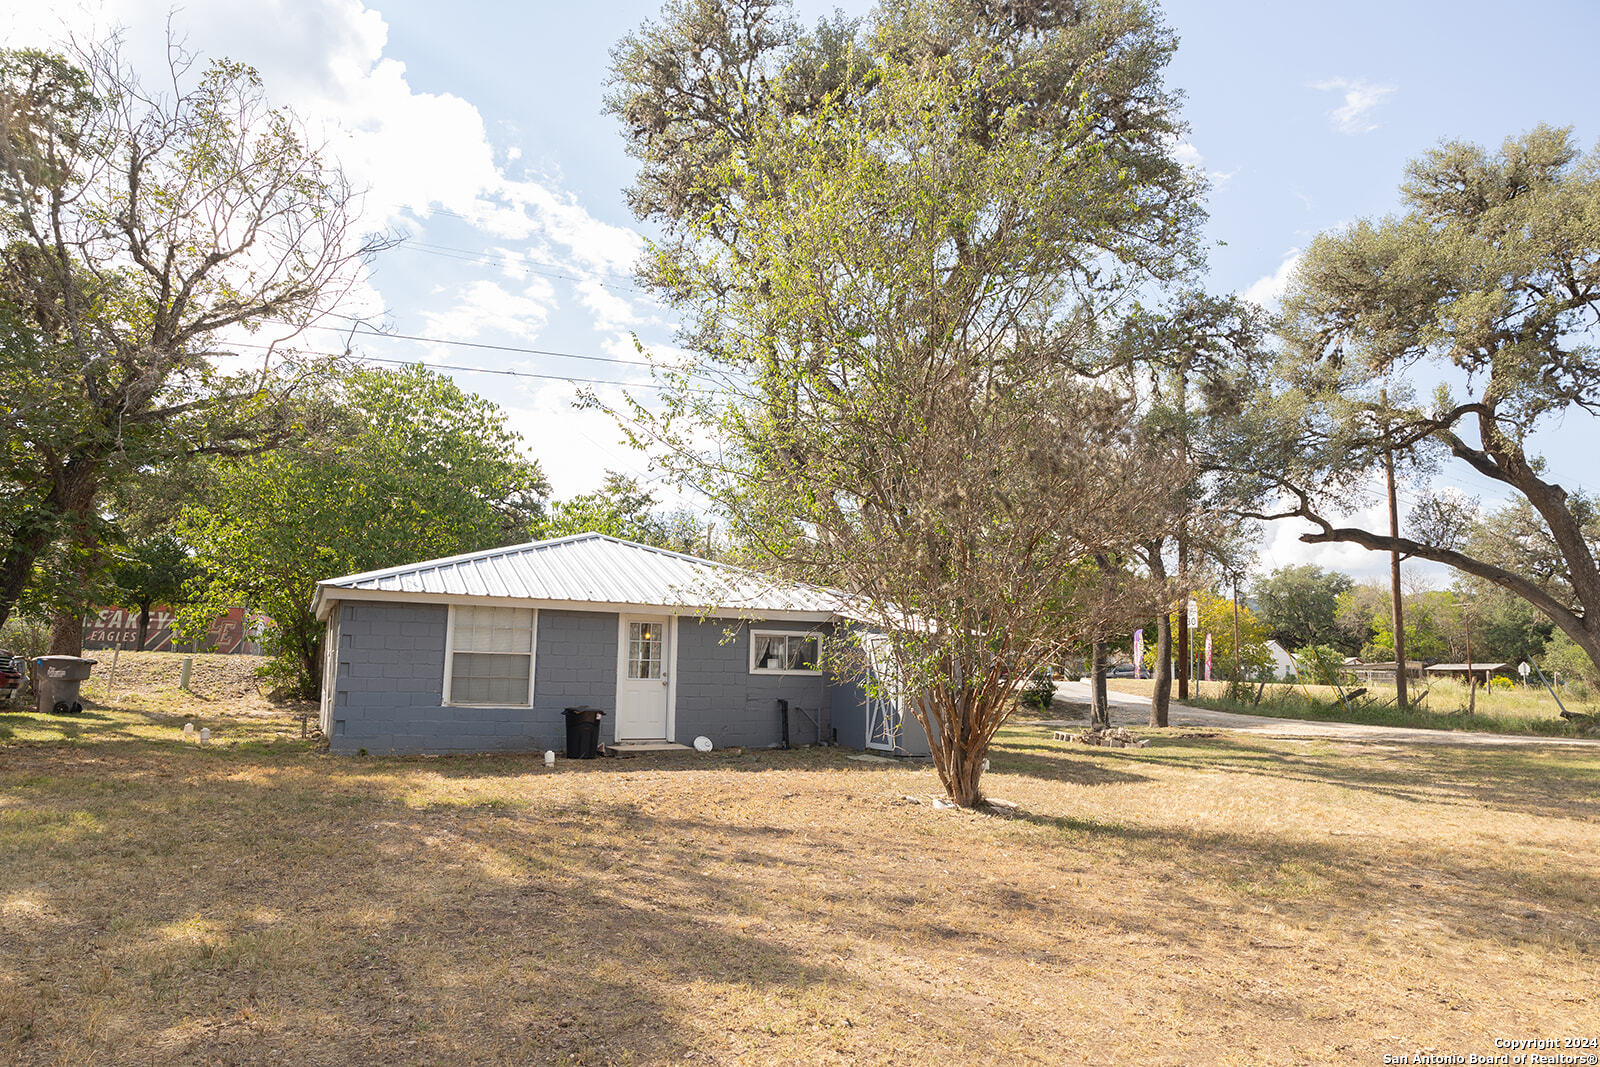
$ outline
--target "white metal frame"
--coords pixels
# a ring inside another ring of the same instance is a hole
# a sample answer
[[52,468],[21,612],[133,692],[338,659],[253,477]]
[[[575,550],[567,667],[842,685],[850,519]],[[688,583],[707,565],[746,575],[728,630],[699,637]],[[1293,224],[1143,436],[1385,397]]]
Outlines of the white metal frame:
[[[812,676],[824,674],[821,664],[822,645],[821,634],[816,631],[781,630],[768,628],[756,629],[752,627],[749,631],[749,643],[747,661],[748,673],[755,675],[783,675]],[[756,667],[756,645],[759,637],[802,637],[816,641],[817,655],[815,659],[817,666],[812,669],[760,668]]]
[[325,646],[323,652],[323,681],[319,714],[319,724],[324,737],[331,737],[334,708],[337,695],[337,674],[339,658],[338,651],[340,613],[336,604],[328,618],[324,638]]
[[[871,678],[864,679],[865,713],[865,748],[883,751],[897,751],[903,712],[900,705],[903,697],[897,679],[885,676],[893,670],[893,664],[888,662],[888,639],[880,635],[865,635],[861,641],[868,656]],[[875,724],[882,722],[882,729],[875,729]]]
[[[526,705],[479,704],[457,703],[452,700],[453,659],[455,652],[456,604],[448,607],[445,643],[445,654],[441,702],[442,706],[471,707],[532,707],[534,702],[535,683],[537,671],[537,645],[539,626],[539,610],[535,607],[532,612],[529,659],[528,695]],[[522,605],[483,604],[479,602],[467,606],[501,608],[516,608]]]
[[[616,672],[616,691],[614,697],[614,712],[619,712],[622,705],[622,688],[627,679],[628,622],[635,621],[667,619],[667,633],[668,649],[663,664],[667,682],[665,740],[670,742],[676,739],[676,698],[677,692],[679,617],[671,614],[631,614],[618,612],[618,652]],[[620,714],[616,714],[613,736],[617,742],[636,740],[656,740],[616,736],[616,727],[620,726]]]

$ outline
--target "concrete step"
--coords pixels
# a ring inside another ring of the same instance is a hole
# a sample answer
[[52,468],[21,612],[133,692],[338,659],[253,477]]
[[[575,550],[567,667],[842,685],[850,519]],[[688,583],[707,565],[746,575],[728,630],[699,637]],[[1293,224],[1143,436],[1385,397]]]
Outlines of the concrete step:
[[623,754],[646,752],[671,752],[692,751],[689,745],[665,741],[625,741],[606,746],[610,750]]

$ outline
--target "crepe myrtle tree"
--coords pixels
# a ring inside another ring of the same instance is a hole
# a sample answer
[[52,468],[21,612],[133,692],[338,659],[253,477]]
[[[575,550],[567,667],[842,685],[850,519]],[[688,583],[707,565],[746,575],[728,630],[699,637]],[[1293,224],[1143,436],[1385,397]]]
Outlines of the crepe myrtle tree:
[[[1600,541],[1591,500],[1558,484],[1530,443],[1538,429],[1565,418],[1591,418],[1600,408],[1600,353],[1594,334],[1600,322],[1600,153],[1582,154],[1566,129],[1543,126],[1505,141],[1497,153],[1457,141],[1442,144],[1408,165],[1401,213],[1320,236],[1309,246],[1286,295],[1281,325],[1282,359],[1249,412],[1237,422],[1238,470],[1258,473],[1277,494],[1282,506],[1255,511],[1259,517],[1294,517],[1311,523],[1306,543],[1346,543],[1441,563],[1527,600],[1600,667]],[[1424,505],[1399,537],[1339,521],[1391,460],[1403,469],[1461,466],[1504,487],[1512,504],[1480,523]]]
[[[127,65],[115,38],[70,44],[61,52],[0,49],[0,373],[8,403],[3,425],[11,446],[0,453],[0,623],[10,614],[45,550],[62,538],[76,541],[86,558],[100,558],[93,531],[98,499],[121,480],[184,456],[250,452],[294,433],[286,397],[301,381],[279,354],[282,344],[330,312],[355,282],[361,262],[387,242],[357,232],[359,195],[295,116],[270,105],[253,68],[223,59],[200,66],[174,45],[158,80],[147,83]],[[66,618],[81,620],[80,605],[64,605]]]
[[729,518],[729,541],[768,574],[843,590],[846,612],[880,635],[871,658],[856,640],[835,640],[832,655],[862,669],[925,727],[941,782],[958,805],[977,805],[985,751],[1010,712],[1016,683],[1066,649],[1156,609],[1162,593],[1126,563],[1131,546],[1172,534],[1187,470],[1180,454],[1143,435],[1135,395],[1090,381],[1102,306],[1145,279],[1175,276],[1194,264],[1195,180],[1170,155],[1182,126],[1160,76],[1174,43],[1149,6],[1140,3],[886,4],[861,24],[838,19],[801,33],[774,3],[683,0],[619,45],[610,100],[641,166],[632,205],[663,232],[640,274],[685,316],[684,342],[700,360],[667,376],[663,403],[628,409],[624,423],[669,471],[713,497]]

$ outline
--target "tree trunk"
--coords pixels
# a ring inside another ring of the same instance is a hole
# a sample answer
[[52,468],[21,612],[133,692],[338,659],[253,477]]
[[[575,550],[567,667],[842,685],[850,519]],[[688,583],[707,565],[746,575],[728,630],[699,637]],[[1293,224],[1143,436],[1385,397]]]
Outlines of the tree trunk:
[[1172,684],[1172,624],[1170,615],[1164,613],[1156,619],[1157,636],[1155,669],[1151,708],[1150,726],[1160,728],[1168,727]]
[[983,753],[975,751],[963,753],[952,753],[949,771],[944,777],[949,798],[960,808],[973,808],[982,803],[983,798],[979,785],[982,772]]
[[148,601],[140,604],[140,609],[136,650],[141,652],[147,649],[149,622],[152,604]]
[[947,692],[930,693],[927,700],[916,707],[914,714],[926,731],[935,768],[950,800],[962,808],[971,808],[983,803],[980,785],[989,732],[980,728],[980,724],[991,722],[999,710],[987,704],[981,696],[967,696],[972,703],[958,707],[963,698]]
[[1106,675],[1106,657],[1104,640],[1097,638],[1092,644],[1091,659],[1090,728],[1109,727],[1109,714]]
[[[1150,717],[1150,727],[1167,727],[1169,720],[1169,713],[1172,685],[1172,635],[1170,614],[1162,613],[1156,619],[1156,631],[1157,635]],[[1152,577],[1164,583],[1167,576],[1164,561],[1161,554],[1164,546],[1160,540],[1147,545],[1148,564]]]
[[305,676],[309,682],[309,691],[301,695],[308,699],[315,699],[320,696],[322,687],[323,647],[323,638],[313,628],[300,643],[301,649],[302,663],[305,669]]
[[78,610],[69,608],[55,611],[51,615],[52,630],[49,655],[81,656],[83,649],[84,621],[82,613]]
[[54,476],[48,491],[11,529],[11,538],[0,561],[0,626],[7,621],[27,585],[35,564],[60,534],[63,520],[74,519],[81,524],[88,519],[98,487],[98,474],[103,461],[95,455],[70,459]]

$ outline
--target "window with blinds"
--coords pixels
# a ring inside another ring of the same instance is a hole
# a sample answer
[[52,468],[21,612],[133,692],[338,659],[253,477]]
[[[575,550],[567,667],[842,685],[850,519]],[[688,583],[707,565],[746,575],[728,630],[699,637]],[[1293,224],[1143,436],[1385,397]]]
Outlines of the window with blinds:
[[453,704],[503,706],[531,706],[535,613],[532,609],[458,606],[452,608],[451,638],[446,649],[448,690],[445,702]]

